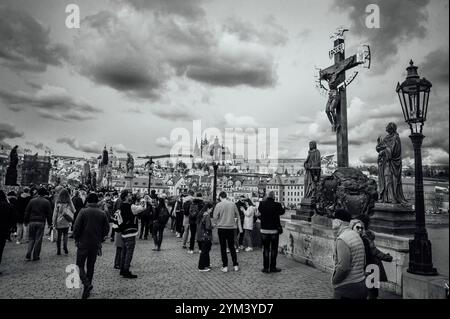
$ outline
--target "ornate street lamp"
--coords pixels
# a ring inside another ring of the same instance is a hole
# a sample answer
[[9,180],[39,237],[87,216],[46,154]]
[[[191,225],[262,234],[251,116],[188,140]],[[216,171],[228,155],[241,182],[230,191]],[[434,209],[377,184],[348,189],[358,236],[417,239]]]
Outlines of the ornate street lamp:
[[425,275],[437,275],[437,270],[433,268],[431,243],[428,238],[425,221],[425,213],[423,183],[422,165],[421,148],[424,137],[422,133],[424,123],[427,115],[430,91],[432,84],[423,77],[421,80],[417,72],[418,67],[416,67],[411,59],[410,65],[407,69],[407,78],[402,84],[398,83],[396,91],[399,97],[405,121],[410,127],[411,133],[410,138],[413,144],[415,161],[415,198],[416,228],[414,238],[409,243],[409,267],[407,271],[412,274]]
[[148,185],[148,195],[150,195],[151,187],[151,178],[153,173],[154,163],[151,157],[149,160],[149,161],[146,162],[145,167],[149,166],[148,167],[148,172],[149,176]]
[[212,158],[212,164],[214,172],[213,189],[213,202],[216,203],[217,199],[217,173],[219,165],[223,165],[224,164],[225,154],[225,148],[216,143],[212,145],[210,150],[210,154]]

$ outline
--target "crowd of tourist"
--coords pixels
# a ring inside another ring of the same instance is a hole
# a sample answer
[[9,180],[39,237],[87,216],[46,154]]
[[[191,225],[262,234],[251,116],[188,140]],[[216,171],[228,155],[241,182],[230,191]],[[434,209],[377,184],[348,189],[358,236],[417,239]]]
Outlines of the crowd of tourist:
[[[164,232],[167,228],[180,240],[180,249],[186,249],[188,255],[198,251],[198,271],[203,272],[211,271],[210,253],[213,240],[213,229],[217,230],[223,272],[229,272],[228,255],[230,253],[233,271],[239,271],[238,251],[250,252],[254,251],[253,238],[256,221],[260,221],[260,236],[262,244],[262,273],[276,273],[282,271],[277,266],[279,236],[283,231],[279,217],[285,213],[283,205],[275,201],[275,194],[271,192],[256,206],[249,198],[241,197],[235,202],[229,199],[226,192],[220,192],[217,203],[206,200],[202,194],[190,190],[185,194],[171,198],[165,195],[157,195],[154,191],[141,197],[129,191],[88,191],[57,186],[53,188],[39,187],[23,188],[20,193],[0,191],[0,264],[6,242],[27,244],[26,261],[34,262],[39,260],[43,239],[46,235],[55,243],[56,255],[69,254],[68,240],[73,237],[76,248],[76,262],[83,287],[83,298],[88,298],[93,287],[94,270],[97,257],[102,255],[102,244],[107,240],[114,242],[116,253],[111,265],[118,270],[123,278],[134,279],[139,277],[130,271],[137,239],[148,240],[149,234],[153,239],[153,251],[160,252],[163,245]],[[365,282],[367,264],[375,264],[381,268],[381,281],[386,281],[386,275],[381,261],[392,261],[392,257],[379,251],[374,244],[375,234],[368,229],[370,221],[366,215],[353,219],[347,211],[340,209],[334,214],[333,227],[337,233],[334,256],[335,267],[332,277],[332,285],[335,298],[377,298],[379,290],[375,288],[367,289]],[[46,223],[49,230],[45,235]]]

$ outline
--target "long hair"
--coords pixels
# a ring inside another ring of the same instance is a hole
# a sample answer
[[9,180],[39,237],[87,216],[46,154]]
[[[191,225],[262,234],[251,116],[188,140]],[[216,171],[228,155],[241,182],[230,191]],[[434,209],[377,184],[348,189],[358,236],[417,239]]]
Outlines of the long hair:
[[62,189],[59,193],[57,201],[59,203],[64,203],[69,204],[70,202],[70,195],[67,189]]

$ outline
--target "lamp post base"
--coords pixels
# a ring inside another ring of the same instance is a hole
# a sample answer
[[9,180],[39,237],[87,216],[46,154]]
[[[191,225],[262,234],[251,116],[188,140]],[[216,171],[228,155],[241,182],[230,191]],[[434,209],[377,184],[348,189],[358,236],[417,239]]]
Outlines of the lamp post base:
[[412,274],[427,276],[434,276],[438,275],[437,270],[433,268],[432,259],[432,254],[431,243],[428,239],[427,235],[426,230],[421,232],[416,232],[414,239],[409,241],[409,267],[407,271]]

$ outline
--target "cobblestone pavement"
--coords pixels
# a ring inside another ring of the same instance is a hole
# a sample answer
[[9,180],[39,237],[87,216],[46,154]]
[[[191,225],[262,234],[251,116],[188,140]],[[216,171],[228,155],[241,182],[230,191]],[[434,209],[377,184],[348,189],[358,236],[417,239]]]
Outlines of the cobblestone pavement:
[[[113,260],[116,246],[108,240],[103,246],[103,255],[97,259],[93,283],[94,287],[90,298],[149,298],[206,299],[211,298],[224,299],[253,298],[257,299],[272,298],[277,299],[332,298],[332,292],[329,281],[330,275],[321,271],[289,259],[282,255],[278,257],[278,266],[284,271],[273,274],[264,274],[260,271],[262,267],[262,253],[260,249],[252,252],[241,252],[237,255],[241,271],[224,273],[220,272],[221,264],[219,245],[213,245],[211,254],[212,272],[200,273],[197,269],[198,253],[191,255],[181,248],[181,241],[166,229],[161,252],[152,252],[153,245],[151,240],[137,240],[131,271],[139,276],[137,279],[124,279],[119,274],[119,270],[113,269]],[[34,262],[25,262],[26,244],[18,245],[13,242],[7,243],[0,268],[3,274],[0,278],[0,298],[31,298],[72,299],[81,297],[81,289],[66,289],[66,266],[75,263],[75,248],[73,240],[69,240],[69,255],[56,256],[56,244],[52,243],[45,236],[40,261]]]

